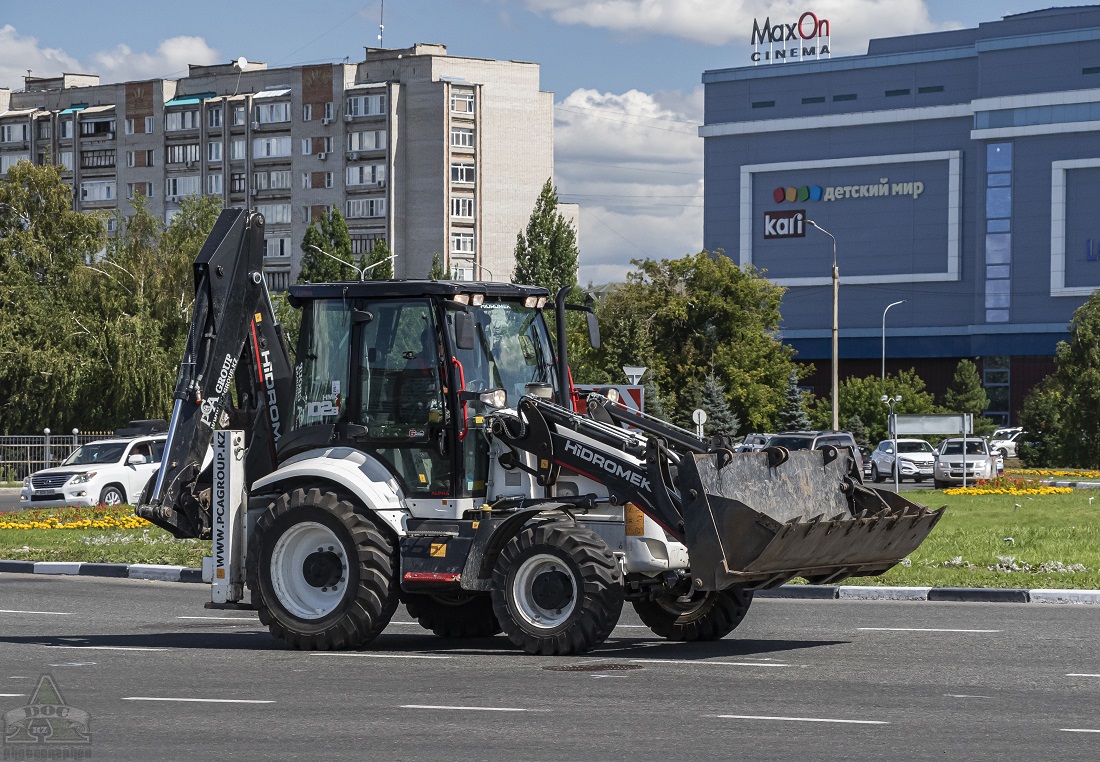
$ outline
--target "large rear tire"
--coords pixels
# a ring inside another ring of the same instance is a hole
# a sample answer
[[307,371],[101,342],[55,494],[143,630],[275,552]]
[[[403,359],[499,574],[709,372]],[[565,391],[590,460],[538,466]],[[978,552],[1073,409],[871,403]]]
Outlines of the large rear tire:
[[614,628],[621,613],[624,597],[621,574],[615,556],[599,536],[587,529],[573,524],[553,522],[527,526],[506,544],[496,562],[493,574],[492,601],[497,620],[512,642],[530,654],[559,655],[584,653],[602,643]]
[[259,618],[274,636],[299,650],[334,650],[360,647],[377,636],[387,625],[399,602],[395,573],[397,558],[393,544],[379,528],[347,501],[332,493],[315,489],[296,489],[280,496],[258,520],[249,548],[248,584],[258,605]]
[[644,624],[660,637],[675,641],[707,641],[720,639],[735,629],[745,617],[753,598],[753,593],[739,586],[722,591],[696,593],[690,601],[682,602],[673,594],[654,600],[637,600],[632,604]]
[[403,601],[409,613],[424,628],[443,638],[469,638],[488,637],[501,633],[501,627],[494,612],[491,597],[486,594],[461,593],[448,595],[414,594],[404,594]]

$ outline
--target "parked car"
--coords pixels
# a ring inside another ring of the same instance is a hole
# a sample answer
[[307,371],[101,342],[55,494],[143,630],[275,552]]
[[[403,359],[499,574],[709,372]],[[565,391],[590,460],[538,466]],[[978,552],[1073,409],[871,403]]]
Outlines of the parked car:
[[135,502],[160,464],[167,435],[157,435],[99,440],[82,445],[59,466],[37,471],[25,479],[20,494],[20,503],[26,507],[116,505]]
[[767,440],[766,447],[780,446],[790,450],[799,450],[820,449],[828,445],[848,449],[862,474],[864,470],[864,462],[858,446],[852,434],[845,431],[788,431],[773,435]]
[[[927,478],[932,478],[935,459],[935,450],[927,441],[917,438],[896,439],[897,449],[897,461],[899,465],[898,480],[911,479],[919,483]],[[894,477],[894,465],[895,461],[894,440],[883,440],[871,455],[871,481],[880,482]]]
[[994,451],[1003,451],[1005,457],[1012,458],[1017,457],[1018,451],[1017,452],[1018,444],[1024,441],[1027,434],[1021,429],[997,436],[998,432],[1002,432],[1005,430],[998,430],[990,440],[990,449]]
[[865,445],[858,445],[858,449],[862,460],[863,466],[862,473],[864,481],[870,480],[871,476],[871,458],[872,452],[870,448]]
[[771,434],[761,433],[750,433],[745,435],[742,441],[736,448],[736,452],[752,452],[761,450],[765,446],[767,441]]
[[964,463],[966,483],[972,483],[980,479],[994,478],[998,473],[998,467],[995,456],[991,452],[986,441],[981,438],[950,438],[942,441],[936,450],[934,472],[934,483],[937,489],[962,483],[964,479]]

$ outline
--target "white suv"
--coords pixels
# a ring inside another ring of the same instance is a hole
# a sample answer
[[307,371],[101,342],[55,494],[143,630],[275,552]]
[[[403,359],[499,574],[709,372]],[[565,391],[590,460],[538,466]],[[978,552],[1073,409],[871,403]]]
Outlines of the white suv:
[[[909,478],[917,482],[932,478],[935,455],[933,447],[927,441],[917,438],[897,439],[898,461],[900,465],[899,481]],[[894,475],[894,440],[883,440],[871,455],[871,477],[874,482],[880,482],[888,478],[892,479]]]
[[118,505],[136,501],[160,464],[167,435],[157,435],[95,441],[81,446],[59,466],[38,471],[25,479],[20,494],[20,500],[23,507]]

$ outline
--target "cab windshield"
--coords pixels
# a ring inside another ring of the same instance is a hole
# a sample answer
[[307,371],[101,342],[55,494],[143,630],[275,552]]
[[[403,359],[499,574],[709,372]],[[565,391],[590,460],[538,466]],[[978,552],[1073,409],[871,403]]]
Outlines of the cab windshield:
[[65,466],[93,465],[103,463],[117,463],[121,458],[128,442],[111,443],[88,444],[80,447],[61,464]]
[[[507,395],[507,406],[514,407],[525,393],[526,384],[534,383],[554,384],[552,350],[543,316],[536,308],[528,308],[517,302],[491,301],[487,299],[481,306],[468,308],[475,322],[473,350],[456,349],[455,357],[461,364],[466,391],[483,391],[489,389],[503,389]],[[448,321],[453,331],[453,314]]]

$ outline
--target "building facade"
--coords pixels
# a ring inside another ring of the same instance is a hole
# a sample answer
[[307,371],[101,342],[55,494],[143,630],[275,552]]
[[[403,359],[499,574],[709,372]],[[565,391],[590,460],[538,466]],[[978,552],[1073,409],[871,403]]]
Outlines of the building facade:
[[991,399],[990,416],[1013,423],[1028,389],[1053,369],[1052,357],[1074,311],[1100,284],[1100,159],[1100,5],[1023,13],[964,30],[871,40],[867,55],[813,60],[808,56],[705,73],[705,182],[704,245],[764,270],[769,278],[788,288],[783,301],[783,339],[817,369],[809,381],[818,395],[828,395],[831,349],[833,241],[839,272],[840,377],[868,375],[915,367],[934,392],[944,391],[960,358],[977,360]]
[[377,239],[386,240],[394,256],[395,278],[427,277],[436,254],[458,279],[509,279],[513,268],[516,234],[525,227],[543,183],[553,175],[553,95],[539,90],[539,67],[535,64],[448,56],[443,45],[419,44],[407,49],[367,49],[363,62],[268,69],[262,62],[190,67],[187,78],[103,84],[93,74],[27,79],[22,93],[0,89],[0,175],[20,160],[61,165],[78,210],[131,210],[133,197],[143,195],[151,212],[169,221],[184,197],[199,194],[218,195],[226,206],[256,207],[266,218],[265,272],[272,288],[282,290],[296,279],[302,254],[300,247],[307,225],[334,206],[346,216],[356,256],[369,251]]

